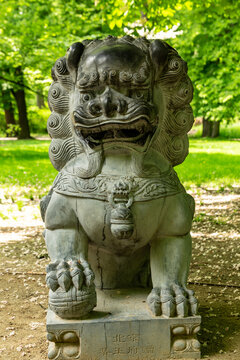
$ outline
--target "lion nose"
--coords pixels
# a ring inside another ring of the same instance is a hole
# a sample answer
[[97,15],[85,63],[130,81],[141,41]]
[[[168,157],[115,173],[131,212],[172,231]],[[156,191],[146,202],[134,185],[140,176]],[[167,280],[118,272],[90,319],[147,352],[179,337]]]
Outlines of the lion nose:
[[112,90],[108,88],[102,95],[100,99],[102,108],[102,111],[105,116],[110,117],[114,116],[118,114],[123,114],[127,109],[127,104],[125,100],[123,99],[118,98],[118,96],[114,94],[113,94]]

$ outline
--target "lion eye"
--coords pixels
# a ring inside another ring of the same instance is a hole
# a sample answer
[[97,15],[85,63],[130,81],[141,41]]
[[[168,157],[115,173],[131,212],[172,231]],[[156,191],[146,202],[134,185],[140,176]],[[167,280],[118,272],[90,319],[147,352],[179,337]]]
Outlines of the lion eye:
[[143,99],[147,98],[147,91],[146,93],[143,89],[142,91],[140,90],[132,90],[130,93],[130,97],[134,99]]
[[137,90],[133,90],[131,91],[130,92],[130,97],[135,99],[139,99],[143,96],[142,95],[141,91]]
[[86,94],[83,96],[83,100],[86,101],[90,100],[90,95],[88,94]]
[[91,100],[93,98],[93,94],[89,93],[85,93],[81,95],[81,96],[83,102],[87,102]]
[[143,95],[140,91],[136,91],[135,94],[136,99],[137,98],[141,98]]

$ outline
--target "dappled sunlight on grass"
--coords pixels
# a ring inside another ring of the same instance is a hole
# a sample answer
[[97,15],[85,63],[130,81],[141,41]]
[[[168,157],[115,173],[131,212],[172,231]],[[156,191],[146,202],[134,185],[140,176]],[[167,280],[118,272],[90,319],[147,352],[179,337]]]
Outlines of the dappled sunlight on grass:
[[204,139],[200,138],[202,139],[190,139],[189,142],[190,147],[189,152],[192,153],[206,152],[209,154],[215,153],[226,154],[240,155],[240,141],[235,141],[215,139],[208,139],[204,138]]
[[30,199],[41,196],[47,193],[57,173],[57,171],[52,166],[48,157],[48,153],[49,141],[28,140],[30,141],[0,141],[0,148],[1,153],[0,157],[1,165],[0,177],[0,181],[3,185],[3,189],[7,190],[8,196],[14,196],[14,194],[21,196],[23,195]]
[[207,186],[220,188],[225,187],[234,188],[240,188],[240,142],[234,141],[198,139],[190,139],[190,145],[189,154],[184,163],[175,168],[182,182],[188,187],[192,185],[197,186]]

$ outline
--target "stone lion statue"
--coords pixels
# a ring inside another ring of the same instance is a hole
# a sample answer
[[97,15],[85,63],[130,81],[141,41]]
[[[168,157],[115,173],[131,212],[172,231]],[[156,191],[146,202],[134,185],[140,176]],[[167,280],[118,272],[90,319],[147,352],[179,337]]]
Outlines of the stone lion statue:
[[66,56],[57,60],[52,70],[53,82],[49,91],[49,106],[52,112],[49,118],[47,127],[52,140],[49,150],[49,156],[53,165],[59,172],[48,195],[41,200],[41,211],[46,227],[44,235],[51,261],[47,268],[47,283],[49,287],[49,306],[59,317],[70,319],[84,318],[96,305],[96,288],[105,289],[136,287],[151,287],[147,302],[153,314],[169,317],[196,315],[197,302],[193,292],[186,287],[191,255],[191,239],[190,232],[194,209],[194,201],[181,184],[173,167],[183,162],[188,153],[188,133],[193,123],[193,114],[190,104],[194,90],[187,74],[187,66],[175,50],[165,42],[160,40],[149,41],[144,38],[136,39],[127,35],[120,39],[110,36],[103,40],[86,41],[74,43],[68,50]]

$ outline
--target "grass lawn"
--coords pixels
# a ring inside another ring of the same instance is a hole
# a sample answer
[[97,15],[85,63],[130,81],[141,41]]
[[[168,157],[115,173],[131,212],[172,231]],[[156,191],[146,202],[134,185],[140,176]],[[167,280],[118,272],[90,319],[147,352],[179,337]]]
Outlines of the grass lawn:
[[175,168],[182,182],[187,188],[193,185],[207,187],[216,187],[220,189],[236,187],[240,187],[240,141],[211,139],[198,139],[190,138],[190,143],[189,154],[184,163]]
[[[29,199],[33,199],[41,197],[47,193],[57,173],[51,164],[48,155],[48,151],[49,141],[35,140],[22,140],[16,141],[4,140],[0,142],[0,182],[4,190],[5,196],[23,196]],[[185,162],[175,168],[183,184],[188,188],[192,186],[212,187],[216,187],[220,189],[236,187],[240,187],[240,142],[231,140],[214,140],[194,138],[190,138],[190,153]]]
[[30,199],[41,197],[47,193],[57,173],[57,171],[52,166],[48,157],[48,149],[50,141],[34,140],[23,140],[13,141],[8,140],[4,141],[0,141],[0,182],[6,190],[8,187],[8,195],[6,191],[4,195],[17,196],[23,196]]

